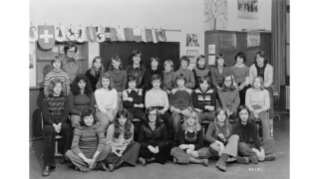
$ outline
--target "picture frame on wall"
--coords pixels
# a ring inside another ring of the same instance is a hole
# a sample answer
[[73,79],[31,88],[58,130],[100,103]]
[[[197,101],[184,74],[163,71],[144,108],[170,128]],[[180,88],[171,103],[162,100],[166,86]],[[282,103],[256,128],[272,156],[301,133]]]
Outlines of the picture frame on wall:
[[190,60],[190,64],[196,64],[196,59],[198,56],[198,50],[187,50],[186,53],[186,57],[187,55]]

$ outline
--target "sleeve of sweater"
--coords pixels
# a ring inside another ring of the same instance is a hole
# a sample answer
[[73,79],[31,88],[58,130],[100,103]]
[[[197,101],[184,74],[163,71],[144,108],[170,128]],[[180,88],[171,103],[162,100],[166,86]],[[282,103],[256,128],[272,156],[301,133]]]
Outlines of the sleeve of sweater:
[[267,88],[271,86],[273,82],[273,67],[271,65],[267,64],[266,70],[268,66],[267,74],[266,72],[267,76],[267,78],[264,78],[268,80],[264,82],[264,86]]
[[205,140],[209,142],[210,143],[214,143],[217,139],[216,140],[213,136],[214,128],[215,130],[214,122],[210,122],[210,123],[209,125],[205,136]]
[[70,105],[69,103],[70,99],[68,99],[69,97],[70,96],[66,97],[65,101],[64,102],[64,107],[63,114],[60,120],[60,121],[62,124],[66,122],[69,116],[70,109]]
[[132,123],[131,127],[130,132],[131,130],[131,134],[132,134],[130,138],[126,139],[124,143],[128,144],[132,142],[133,141],[134,133],[134,126]]
[[192,94],[192,103],[194,108],[203,109],[204,109],[205,106],[201,104],[198,103],[198,96],[195,90]]
[[118,96],[116,89],[113,88],[111,91],[112,93],[112,109],[114,110],[118,109],[117,108],[118,98],[117,100]]
[[145,142],[144,141],[145,131],[144,130],[143,123],[140,127],[139,131],[138,142],[139,142],[141,146],[148,147],[146,146],[150,145]]
[[197,74],[194,68],[192,71],[194,75],[195,81],[195,87],[199,87],[198,78]]
[[218,85],[216,79],[215,73],[214,72],[215,68],[214,66],[211,70],[211,77],[212,83],[214,86],[215,87],[219,86]]
[[164,91],[162,91],[162,93],[164,100],[164,106],[163,110],[166,111],[169,109],[169,104],[170,106],[168,96],[166,92]]
[[77,128],[75,128],[74,133],[74,135],[72,143],[71,150],[78,155],[78,154],[82,153],[82,152],[79,147],[79,141],[82,135],[81,131]]
[[249,68],[248,67],[244,67],[247,68],[245,72],[245,84],[246,86],[250,84],[249,79],[250,81],[249,74]]
[[151,100],[151,93],[150,95],[151,91],[147,91],[145,95],[145,107],[147,108],[151,107],[150,106],[152,98]]
[[188,82],[187,83],[185,86],[191,89],[193,89],[195,86],[195,80],[194,73],[190,70],[189,69],[190,81]]
[[102,152],[106,146],[106,139],[104,135],[104,131],[103,128],[99,127],[96,129],[97,135],[99,139],[98,141],[99,141],[97,148],[97,151]]
[[203,133],[202,128],[201,130],[197,132],[197,137],[198,141],[197,139],[197,144],[195,144],[195,150],[197,150],[203,147],[204,142],[203,141]]
[[74,107],[74,97],[72,93],[70,93],[70,95],[68,97],[69,102],[70,106],[70,113],[73,115],[80,115],[81,113],[81,111],[75,108]]
[[170,92],[172,92],[170,96],[170,105],[171,107],[175,107],[176,97],[176,95],[177,89],[174,89]]
[[233,104],[232,107],[231,111],[234,113],[236,112],[238,107],[240,103],[240,99],[238,90],[236,88],[234,92],[235,92],[235,99]]
[[250,102],[251,102],[251,96],[252,88],[250,88],[246,91],[245,100],[245,105],[247,106],[250,111],[254,111],[254,110]]
[[143,90],[141,89],[139,89],[138,92],[138,96],[137,97],[133,99],[133,103],[135,104],[139,104],[143,103],[143,98],[142,94]]
[[95,96],[96,104],[100,112],[101,110],[102,113],[106,113],[106,109],[102,106],[102,101],[103,99],[101,97],[101,93],[100,95],[101,92],[98,88],[95,92]]
[[130,108],[134,107],[134,102],[133,104],[134,100],[133,102],[127,100],[128,96],[128,92],[129,91],[125,90],[123,92],[123,107],[126,108]]
[[270,107],[270,99],[268,90],[264,89],[264,91],[263,89],[264,93],[265,107],[264,105],[263,110],[268,110]]
[[254,64],[250,66],[249,71],[249,82],[251,86],[253,81],[254,75],[254,71],[256,68]]
[[106,144],[112,145],[113,141],[114,129],[114,124],[113,124],[109,125],[109,126],[107,130],[106,140]]
[[95,106],[95,98],[93,93],[91,93],[89,99],[90,97],[90,107],[92,110]]
[[42,111],[43,123],[50,124],[48,125],[53,125],[53,121],[50,116],[49,113],[48,107],[49,108],[47,99],[45,97],[42,102]]
[[163,123],[162,126],[163,124],[161,131],[161,137],[162,141],[160,141],[158,145],[159,149],[161,149],[166,145],[168,138],[167,133],[167,129],[165,125]]
[[217,88],[215,88],[216,91],[219,98],[218,98],[224,110],[228,109],[227,108],[223,95],[222,95],[220,90]]
[[121,89],[122,87],[122,91],[126,89],[127,83],[127,73],[124,69],[123,71],[124,77],[123,78],[122,85]]

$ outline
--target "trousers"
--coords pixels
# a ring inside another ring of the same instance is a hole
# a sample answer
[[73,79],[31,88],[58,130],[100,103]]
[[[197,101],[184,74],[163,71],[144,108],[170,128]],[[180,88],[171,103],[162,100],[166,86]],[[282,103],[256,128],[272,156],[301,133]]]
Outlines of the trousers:
[[[234,157],[237,157],[238,146],[239,136],[237,135],[231,135],[228,140],[227,145],[226,143],[224,150],[220,153],[224,153]],[[220,147],[215,143],[211,143],[213,144],[210,144],[209,148],[212,154],[212,156],[216,157],[218,157],[214,155],[217,153],[213,151],[215,151],[219,152],[220,151]]]
[[122,156],[118,156],[114,153],[111,153],[105,158],[104,163],[108,165],[109,164],[113,164],[119,160],[122,160],[127,163],[135,167],[136,163],[140,148],[140,144],[136,142],[133,143],[128,145],[124,152],[123,152]]
[[[187,164],[190,162],[190,158],[191,156],[189,155],[183,150],[178,147],[171,148],[170,155],[176,158],[178,162],[178,163],[182,163]],[[197,159],[206,159],[210,157],[212,155],[207,147],[205,147],[198,150],[197,149],[198,155]]]

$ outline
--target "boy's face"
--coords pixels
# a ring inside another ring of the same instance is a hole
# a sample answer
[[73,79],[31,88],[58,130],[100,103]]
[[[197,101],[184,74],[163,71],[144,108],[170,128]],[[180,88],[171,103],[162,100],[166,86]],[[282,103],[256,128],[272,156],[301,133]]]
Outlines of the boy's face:
[[56,62],[52,62],[54,63],[52,64],[54,69],[56,70],[60,70],[61,68],[61,61],[54,61]]
[[135,89],[136,85],[136,81],[130,81],[129,84],[128,84],[130,89]]
[[152,82],[153,88],[158,89],[160,88],[160,80],[155,80]]
[[205,59],[201,58],[202,59],[199,59],[198,63],[199,67],[204,67],[205,63]]
[[185,69],[188,67],[188,62],[184,60],[182,60],[181,62],[181,66],[184,70]]
[[165,65],[164,67],[166,72],[170,72],[172,69],[170,65]]
[[178,87],[184,87],[185,85],[185,80],[183,79],[178,79],[177,82]]

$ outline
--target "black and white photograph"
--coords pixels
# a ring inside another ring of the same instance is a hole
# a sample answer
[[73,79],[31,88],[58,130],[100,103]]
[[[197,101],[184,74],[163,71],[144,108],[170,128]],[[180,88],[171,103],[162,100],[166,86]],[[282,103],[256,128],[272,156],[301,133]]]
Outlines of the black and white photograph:
[[[290,82],[290,0],[107,0],[28,0],[27,22],[19,27],[29,30],[23,43],[27,43],[29,54],[29,72],[19,72],[18,76],[29,73],[25,80],[30,91],[26,95],[26,106],[29,119],[18,117],[20,93],[8,93],[17,105],[9,105],[17,111],[9,119],[13,122],[8,126],[19,125],[21,121],[26,121],[26,125],[21,125],[26,130],[18,133],[26,139],[10,138],[11,130],[2,137],[9,138],[13,143],[22,141],[28,144],[28,176],[16,178],[85,179],[205,179],[209,178],[224,179],[256,178],[261,179],[291,179],[291,163]],[[302,141],[298,142],[305,149],[298,152],[301,157],[311,158],[310,149],[315,147]],[[19,167],[23,167],[18,158],[12,167],[19,173]],[[307,83],[296,83],[309,91]],[[20,54],[16,45],[10,47]],[[15,172],[3,178],[15,177]],[[308,121],[313,119],[298,119],[295,121]],[[2,153],[12,157],[15,153]],[[13,65],[22,66],[15,61]],[[305,133],[304,138],[311,137]]]

